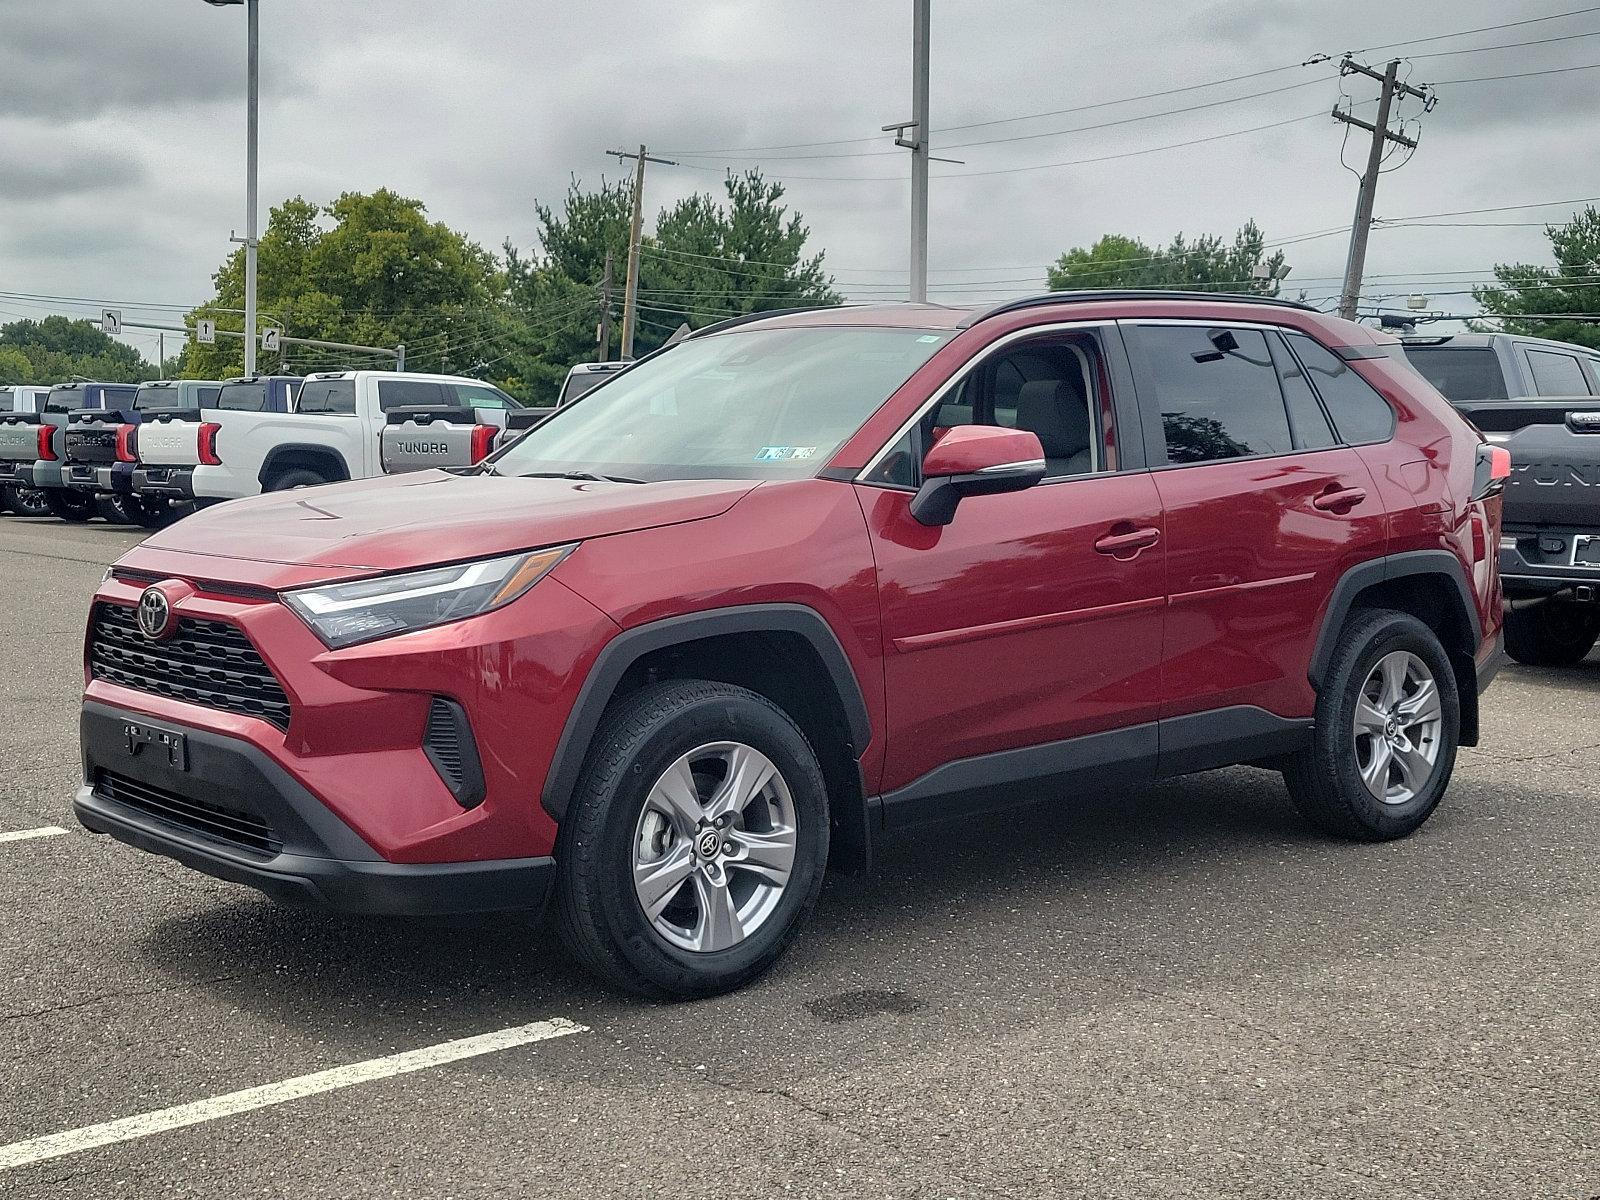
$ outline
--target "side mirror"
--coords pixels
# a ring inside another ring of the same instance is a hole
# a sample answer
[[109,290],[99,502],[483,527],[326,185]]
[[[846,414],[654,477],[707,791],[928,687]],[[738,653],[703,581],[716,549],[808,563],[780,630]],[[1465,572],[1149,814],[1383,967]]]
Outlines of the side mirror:
[[925,457],[922,472],[924,482],[909,506],[910,515],[924,525],[939,526],[951,523],[959,502],[963,497],[1016,491],[1031,487],[1045,477],[1046,466],[1042,445],[1034,432],[990,426],[967,425],[952,428],[939,438]]

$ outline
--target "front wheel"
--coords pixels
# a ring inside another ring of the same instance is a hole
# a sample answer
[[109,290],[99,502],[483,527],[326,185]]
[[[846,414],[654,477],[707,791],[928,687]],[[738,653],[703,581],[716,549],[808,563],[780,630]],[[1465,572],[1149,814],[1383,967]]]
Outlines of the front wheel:
[[265,490],[271,492],[275,492],[322,485],[329,481],[313,470],[301,468],[291,468],[280,473],[272,479]]
[[789,715],[763,697],[742,687],[708,681],[674,681],[649,686],[624,701],[599,732],[558,837],[558,921],[565,943],[586,966],[613,985],[645,996],[686,998],[716,994],[740,987],[768,970],[794,942],[820,891],[827,857],[829,825],[826,789],[815,754]]
[[1550,600],[1531,607],[1508,611],[1505,620],[1505,646],[1507,654],[1518,663],[1540,666],[1571,666],[1583,661],[1600,638],[1600,607]]
[[1375,608],[1356,613],[1342,631],[1318,698],[1312,745],[1292,756],[1283,773],[1291,798],[1303,817],[1329,834],[1378,842],[1408,835],[1425,822],[1439,802],[1451,776],[1459,737],[1459,697],[1453,668],[1434,631],[1409,614]]
[[50,515],[69,522],[78,523],[88,522],[97,512],[96,500],[93,495],[62,488],[47,488],[42,490],[46,506]]

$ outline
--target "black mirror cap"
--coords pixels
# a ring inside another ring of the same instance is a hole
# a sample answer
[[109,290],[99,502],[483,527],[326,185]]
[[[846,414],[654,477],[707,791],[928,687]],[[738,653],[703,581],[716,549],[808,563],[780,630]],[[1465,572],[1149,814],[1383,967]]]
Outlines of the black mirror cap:
[[968,496],[987,495],[1018,491],[1034,486],[1046,477],[1046,463],[1041,459],[1004,465],[969,474],[932,478],[925,481],[910,502],[908,513],[921,524],[933,527],[948,525],[953,519],[960,500]]

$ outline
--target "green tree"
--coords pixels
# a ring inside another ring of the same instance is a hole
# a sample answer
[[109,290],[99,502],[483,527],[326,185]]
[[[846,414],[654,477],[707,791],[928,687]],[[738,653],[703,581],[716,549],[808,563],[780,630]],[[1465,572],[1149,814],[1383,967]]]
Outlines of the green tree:
[[[723,199],[706,192],[688,196],[657,215],[653,232],[643,239],[639,271],[639,316],[633,352],[640,356],[658,347],[684,322],[697,329],[730,316],[798,305],[839,303],[821,254],[806,254],[809,231],[802,218],[783,205],[784,188],[753,171],[725,179]],[[539,252],[529,255],[505,245],[508,293],[522,322],[514,375],[537,400],[551,402],[570,364],[594,358],[605,258],[611,252],[614,277],[610,357],[620,354],[622,303],[632,202],[629,184],[602,182],[598,190],[586,190],[574,180],[560,207],[536,204]]]
[[31,384],[34,380],[34,373],[32,364],[25,354],[16,346],[0,346],[0,385]]
[[[1078,247],[1065,251],[1047,273],[1050,290],[1089,288],[1150,288],[1187,289],[1277,296],[1282,276],[1286,274],[1284,252],[1265,255],[1265,235],[1252,219],[1237,231],[1230,242],[1217,235],[1204,235],[1191,241],[1181,232],[1164,248],[1153,248],[1140,240],[1116,234],[1105,235],[1088,248]],[[1270,269],[1270,278],[1255,278],[1258,264]]]
[[137,350],[104,334],[91,321],[56,315],[37,320],[21,319],[0,327],[0,353],[11,366],[0,366],[0,378],[9,378],[17,369],[17,355],[28,364],[29,382],[47,384],[66,382],[75,376],[106,382],[139,382],[156,377],[158,371]]
[[[482,350],[505,330],[504,274],[494,256],[443,223],[428,221],[424,204],[384,188],[369,194],[351,192],[322,207],[297,196],[272,210],[258,253],[258,304],[262,325],[278,324],[291,336],[376,346],[406,345],[409,370],[458,372],[484,357]],[[243,249],[235,250],[214,275],[215,297],[186,317],[187,324],[209,315],[223,328],[241,329],[244,285]],[[221,378],[242,371],[243,345],[238,338],[219,339],[215,345],[188,344],[182,358],[183,373],[190,378]],[[280,354],[258,355],[258,369],[264,372],[331,365],[379,365],[385,360],[289,347]]]
[[[1495,265],[1496,285],[1473,288],[1473,298],[1489,313],[1504,314],[1503,327],[1507,332],[1555,339],[1600,348],[1600,324],[1565,318],[1561,314],[1600,314],[1600,211],[1591,205],[1576,214],[1566,225],[1545,227],[1556,261],[1555,267],[1526,264]],[[1518,314],[1550,314],[1536,316]]]

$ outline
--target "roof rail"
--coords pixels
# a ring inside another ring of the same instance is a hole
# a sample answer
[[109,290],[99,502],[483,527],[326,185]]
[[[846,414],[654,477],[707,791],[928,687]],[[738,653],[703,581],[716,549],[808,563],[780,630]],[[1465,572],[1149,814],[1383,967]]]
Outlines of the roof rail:
[[1143,300],[1172,300],[1254,304],[1273,307],[1287,307],[1312,312],[1321,312],[1312,306],[1298,301],[1248,294],[1157,289],[1079,289],[1044,293],[1005,301],[975,313],[960,324],[966,328],[1001,314],[1045,305]]
[[834,305],[807,305],[738,315],[693,331],[683,340],[687,340],[720,332],[760,320],[846,306]]

